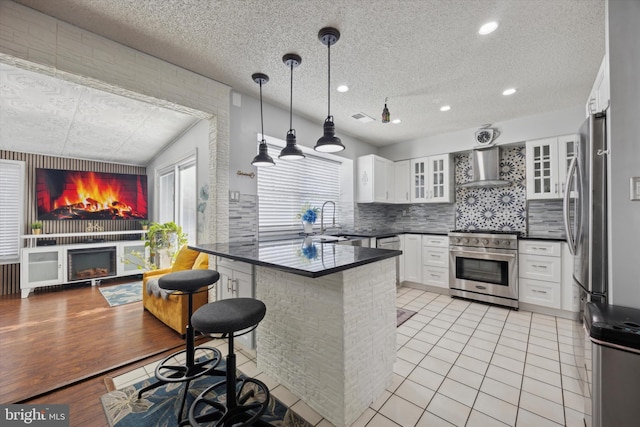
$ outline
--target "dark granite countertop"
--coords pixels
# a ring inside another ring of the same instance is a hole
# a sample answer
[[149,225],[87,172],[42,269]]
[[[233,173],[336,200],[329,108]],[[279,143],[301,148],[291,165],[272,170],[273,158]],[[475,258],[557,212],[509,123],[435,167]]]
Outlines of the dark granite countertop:
[[379,238],[383,238],[401,234],[417,234],[440,235],[448,235],[448,230],[436,230],[414,229],[407,229],[383,229],[361,230],[342,230],[338,233],[343,234],[357,236]]
[[524,236],[520,236],[519,239],[522,240],[544,240],[549,241],[566,242],[566,239],[562,237],[546,235],[526,235]]
[[332,243],[310,242],[309,239],[300,238],[298,239],[237,243],[221,243],[194,245],[190,245],[189,248],[199,251],[255,265],[272,268],[291,273],[314,278],[338,272],[401,255],[403,251],[371,248],[343,245]]

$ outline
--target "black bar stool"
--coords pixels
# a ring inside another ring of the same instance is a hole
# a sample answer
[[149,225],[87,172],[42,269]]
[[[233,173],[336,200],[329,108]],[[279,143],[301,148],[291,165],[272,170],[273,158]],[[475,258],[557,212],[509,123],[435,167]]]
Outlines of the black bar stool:
[[[189,409],[189,421],[191,426],[213,425],[217,427],[243,427],[257,424],[269,404],[270,394],[266,385],[260,381],[252,378],[237,378],[236,371],[236,356],[234,352],[234,338],[254,330],[266,314],[266,307],[263,302],[252,298],[232,298],[209,303],[199,308],[192,316],[193,327],[200,332],[211,334],[221,334],[221,338],[228,338],[228,354],[226,358],[226,380],[221,381],[207,388],[198,396]],[[223,389],[226,384],[226,402],[219,399],[219,390]]]
[[[155,376],[158,381],[140,390],[138,394],[139,400],[143,393],[167,383],[185,382],[180,410],[178,416],[178,421],[182,420],[182,416],[189,387],[190,381],[207,374],[220,374],[215,369],[222,359],[222,355],[217,348],[202,346],[195,347],[195,332],[191,320],[193,308],[193,293],[200,292],[201,288],[210,286],[219,280],[220,275],[217,271],[204,269],[178,271],[161,277],[158,283],[160,288],[188,296],[188,305],[189,319],[186,329],[185,339],[186,343],[184,349],[174,353],[162,360],[155,369]],[[173,359],[185,355],[185,364],[178,364]]]

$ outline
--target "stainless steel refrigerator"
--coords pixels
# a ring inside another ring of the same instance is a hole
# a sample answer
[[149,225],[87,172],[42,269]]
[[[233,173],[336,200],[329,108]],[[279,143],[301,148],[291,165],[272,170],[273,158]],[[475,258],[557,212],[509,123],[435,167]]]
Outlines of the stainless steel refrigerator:
[[574,257],[573,282],[580,294],[580,316],[576,326],[576,338],[574,347],[576,356],[576,361],[585,400],[585,422],[588,427],[592,425],[593,392],[591,383],[592,371],[591,342],[583,326],[586,302],[607,303],[608,277],[607,200],[607,162],[606,113],[591,114],[579,129],[579,137],[575,151],[575,155],[569,167],[564,199],[565,228],[570,252]]

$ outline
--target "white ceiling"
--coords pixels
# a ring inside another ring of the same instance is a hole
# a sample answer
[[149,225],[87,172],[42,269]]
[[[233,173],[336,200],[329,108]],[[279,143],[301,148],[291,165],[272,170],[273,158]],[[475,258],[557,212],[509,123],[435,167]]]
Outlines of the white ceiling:
[[[258,97],[258,86],[250,79],[253,72],[265,72],[271,79],[263,89],[264,101],[289,109],[289,68],[282,63],[282,55],[292,52],[302,56],[302,64],[294,70],[293,108],[295,112],[321,125],[327,113],[327,48],[318,41],[317,34],[322,27],[333,26],[341,30],[341,39],[331,49],[331,112],[335,119],[337,131],[380,146],[584,104],[604,54],[605,40],[605,0],[248,0],[244,1],[184,0],[16,0],[23,4],[87,30],[229,85],[236,91]],[[382,124],[379,117],[386,97],[392,118],[402,118],[402,124]],[[477,34],[479,26],[489,20],[499,20],[499,29],[486,37]],[[377,120],[363,124],[350,117],[360,111]],[[507,87],[519,88],[515,95],[505,98],[501,93]],[[339,93],[334,90],[340,84],[350,85],[348,93]],[[451,111],[444,113],[438,110],[444,104],[451,105]],[[69,153],[76,142],[65,141]],[[157,108],[146,120],[159,113]]]

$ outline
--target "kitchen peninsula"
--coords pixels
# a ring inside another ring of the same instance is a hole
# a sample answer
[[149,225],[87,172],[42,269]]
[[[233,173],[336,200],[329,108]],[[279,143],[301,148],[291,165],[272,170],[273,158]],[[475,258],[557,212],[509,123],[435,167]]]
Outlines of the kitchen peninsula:
[[396,258],[402,251],[378,249],[316,242],[300,238],[270,242],[207,244],[190,246],[195,250],[226,258],[251,264],[254,272],[255,296],[267,305],[267,313],[257,330],[257,366],[275,380],[282,384],[325,418],[338,427],[352,424],[378,396],[391,384],[396,353]]

